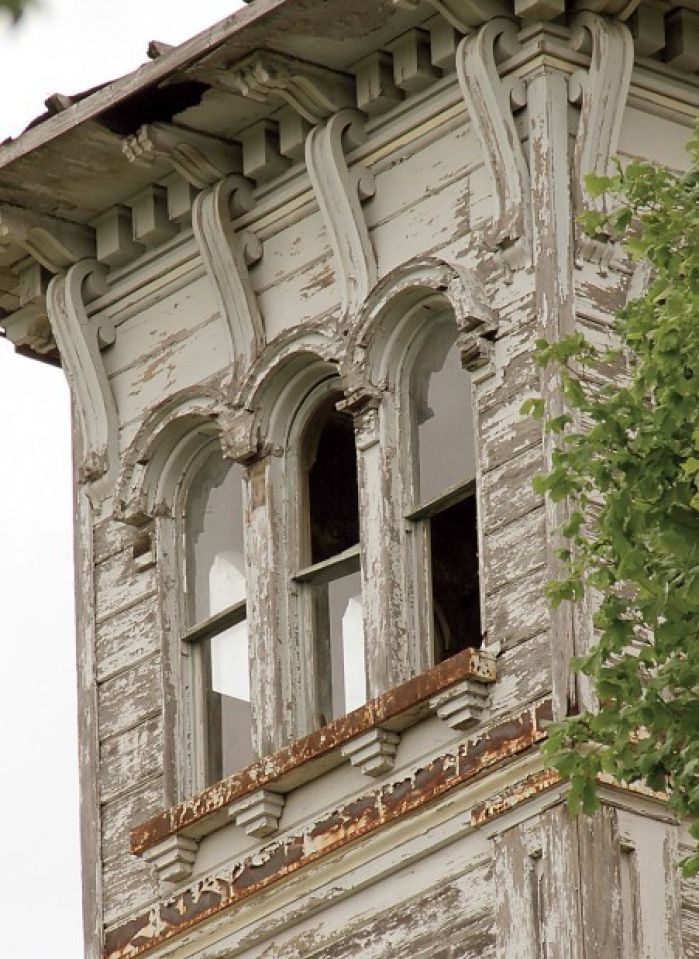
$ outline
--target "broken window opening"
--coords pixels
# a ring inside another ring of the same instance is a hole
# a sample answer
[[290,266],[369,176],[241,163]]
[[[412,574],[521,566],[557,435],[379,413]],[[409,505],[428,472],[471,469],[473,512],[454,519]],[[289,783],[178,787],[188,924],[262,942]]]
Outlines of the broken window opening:
[[455,323],[448,317],[430,321],[429,333],[422,336],[416,346],[410,374],[409,397],[413,475],[412,510],[407,518],[420,528],[426,559],[426,599],[430,606],[431,643],[434,662],[438,663],[468,647],[478,648],[481,644],[478,538],[478,522],[475,493],[475,442],[471,398],[470,376],[461,366]]
[[243,467],[225,461],[217,449],[209,455],[197,472],[187,497],[185,519],[186,595],[189,628],[184,637],[192,649],[194,678],[204,715],[195,725],[201,730],[198,748],[204,782],[208,785],[246,766],[256,758],[252,746],[248,636],[246,617],[246,587],[243,518]]
[[316,664],[317,720],[320,726],[366,702],[365,656],[359,554],[359,506],[354,428],[352,417],[335,409],[339,394],[331,394],[316,410],[305,430],[302,445],[302,493],[306,506],[302,511],[301,562],[309,563],[295,575],[296,582],[304,584],[308,594]]

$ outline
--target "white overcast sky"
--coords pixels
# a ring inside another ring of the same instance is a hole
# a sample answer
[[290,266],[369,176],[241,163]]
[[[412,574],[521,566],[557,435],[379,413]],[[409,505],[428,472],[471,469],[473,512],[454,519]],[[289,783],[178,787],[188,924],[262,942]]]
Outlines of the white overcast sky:
[[[0,339],[0,642],[3,648],[0,669],[0,818],[4,859],[0,871],[1,955],[18,959],[77,959],[83,955],[80,906],[73,613],[69,399],[61,371],[14,355],[11,345]],[[44,111],[44,99],[55,92],[70,94],[125,74],[144,63],[149,40],[179,43],[241,7],[238,0],[44,0],[15,30],[0,16],[0,140],[17,135],[31,119]]]

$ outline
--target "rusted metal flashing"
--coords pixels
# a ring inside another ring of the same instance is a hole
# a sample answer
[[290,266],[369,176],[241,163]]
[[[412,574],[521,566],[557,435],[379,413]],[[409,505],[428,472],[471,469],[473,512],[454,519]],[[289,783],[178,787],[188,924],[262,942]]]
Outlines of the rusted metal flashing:
[[[344,760],[339,749],[357,736],[379,726],[394,731],[405,729],[430,712],[429,699],[467,677],[487,684],[495,681],[495,663],[492,655],[484,651],[467,649],[425,672],[392,689],[297,741],[150,819],[131,832],[131,851],[138,854],[183,829],[200,836],[208,832],[217,824],[217,818],[231,803],[256,790],[273,784],[276,791],[287,792],[321,772],[341,764]],[[211,829],[203,822],[212,817]]]
[[[422,807],[500,763],[529,749],[546,737],[542,725],[551,718],[551,701],[545,700],[506,720],[469,738],[426,764],[391,782],[370,791],[333,810],[311,825],[268,844],[239,860],[234,860],[216,873],[205,876],[174,895],[156,904],[143,913],[109,930],[105,939],[104,959],[133,959],[312,863]],[[538,781],[519,793],[522,801],[538,790]]]

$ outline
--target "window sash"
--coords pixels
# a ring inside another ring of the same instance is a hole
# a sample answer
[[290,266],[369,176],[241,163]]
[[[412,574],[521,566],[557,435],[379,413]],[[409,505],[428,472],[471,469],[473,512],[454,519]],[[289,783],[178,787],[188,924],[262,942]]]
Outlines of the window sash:
[[474,495],[476,491],[476,483],[474,478],[451,487],[437,497],[421,505],[406,515],[406,519],[414,522],[434,516],[462,500]]
[[299,571],[292,577],[292,581],[298,583],[307,583],[313,585],[320,585],[325,584],[360,570],[360,544],[355,545],[325,560],[307,567]]
[[183,641],[190,644],[197,643],[222,633],[226,629],[246,620],[247,605],[246,600],[241,600],[190,628],[182,637]]

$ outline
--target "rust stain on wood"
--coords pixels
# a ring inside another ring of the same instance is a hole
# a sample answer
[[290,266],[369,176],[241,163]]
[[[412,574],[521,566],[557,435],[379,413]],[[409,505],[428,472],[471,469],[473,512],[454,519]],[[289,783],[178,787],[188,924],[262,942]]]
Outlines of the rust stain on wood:
[[[225,867],[218,873],[204,877],[168,899],[153,906],[146,915],[132,919],[108,931],[105,942],[104,959],[134,959],[205,919],[234,906],[240,901],[327,855],[422,807],[501,762],[532,747],[546,737],[541,724],[551,718],[551,702],[546,700],[491,728],[483,731],[457,745],[451,753],[440,756],[400,779],[377,788],[333,811],[299,833],[284,837]],[[539,785],[537,781],[520,790],[521,801],[529,797]],[[513,798],[502,801],[513,803]]]
[[180,830],[198,823],[219,811],[235,800],[261,787],[276,783],[281,786],[283,777],[312,761],[328,754],[358,735],[376,726],[394,720],[460,680],[469,677],[488,683],[495,681],[495,670],[493,658],[482,651],[467,649],[424,673],[394,688],[303,738],[212,786],[193,797],[149,820],[132,831],[131,848],[134,853],[140,853]]

